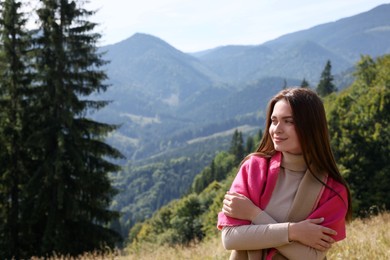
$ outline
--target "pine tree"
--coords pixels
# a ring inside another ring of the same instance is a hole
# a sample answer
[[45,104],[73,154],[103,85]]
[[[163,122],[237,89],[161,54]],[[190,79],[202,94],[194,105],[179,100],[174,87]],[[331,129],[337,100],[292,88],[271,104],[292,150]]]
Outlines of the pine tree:
[[24,202],[23,189],[27,180],[28,180],[25,162],[26,156],[26,134],[25,127],[27,123],[24,119],[28,110],[26,106],[28,101],[28,90],[31,78],[28,72],[28,59],[27,53],[30,47],[30,39],[25,27],[26,21],[24,15],[21,11],[21,2],[13,0],[6,0],[1,2],[0,32],[1,38],[0,50],[1,54],[0,67],[0,141],[2,149],[0,151],[0,255],[1,260],[7,258],[9,259],[14,258],[18,259],[23,256],[24,247],[21,236],[24,231],[22,226],[21,211]]
[[333,79],[334,80],[332,73],[331,75],[331,62],[328,60],[323,71],[322,70],[320,81],[318,85],[316,90],[318,94],[322,97],[324,97],[328,95],[333,92],[337,91],[337,89],[333,83]]
[[105,91],[108,86],[103,83],[107,76],[101,67],[106,64],[96,46],[101,34],[92,32],[97,25],[87,20],[95,12],[83,9],[83,1],[51,0],[42,0],[37,12],[39,28],[35,37],[34,45],[35,73],[33,106],[31,110],[30,121],[33,119],[34,134],[30,137],[31,148],[34,158],[31,180],[26,188],[29,198],[30,212],[29,239],[35,255],[45,255],[54,252],[74,255],[86,251],[93,250],[103,245],[114,246],[120,236],[108,228],[107,224],[116,219],[119,214],[108,209],[110,202],[116,191],[111,185],[108,174],[120,170],[119,166],[109,160],[123,157],[119,151],[104,142],[105,135],[115,129],[114,125],[98,122],[88,118],[89,114],[107,105],[107,101],[95,101],[88,97],[92,94]]
[[239,163],[244,157],[244,153],[245,153],[243,141],[242,133],[240,132],[236,129],[233,135],[231,142],[230,150],[229,152],[235,156],[236,163]]
[[246,153],[248,154],[254,152],[255,147],[255,143],[254,138],[253,136],[248,136],[246,143],[245,152]]
[[300,86],[302,88],[309,88],[310,87],[308,81],[304,78],[301,83]]

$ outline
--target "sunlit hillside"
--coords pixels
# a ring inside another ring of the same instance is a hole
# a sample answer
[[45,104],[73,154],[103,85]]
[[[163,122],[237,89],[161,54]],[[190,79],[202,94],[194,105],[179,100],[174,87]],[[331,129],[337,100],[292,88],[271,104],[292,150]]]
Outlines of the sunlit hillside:
[[[355,259],[378,259],[376,260],[387,259],[390,254],[390,213],[386,213],[367,219],[357,219],[351,222],[347,227],[347,238],[333,246],[326,257],[329,259],[346,259],[350,260]],[[194,246],[179,248],[160,247],[156,248],[152,246],[144,247],[130,250],[125,259],[143,259],[147,260],[170,259],[228,259],[229,253],[222,246],[219,238],[213,238],[206,242]]]

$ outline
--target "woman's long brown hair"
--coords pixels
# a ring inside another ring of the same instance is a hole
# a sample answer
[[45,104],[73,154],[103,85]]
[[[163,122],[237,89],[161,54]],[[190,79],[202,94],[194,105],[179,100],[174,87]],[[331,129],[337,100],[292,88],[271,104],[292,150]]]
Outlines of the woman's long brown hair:
[[271,117],[275,104],[280,100],[285,99],[290,105],[292,110],[295,127],[300,143],[304,159],[314,177],[328,188],[332,189],[319,179],[313,172],[327,172],[329,176],[346,187],[348,195],[348,201],[344,203],[348,204],[348,211],[346,217],[347,221],[351,219],[352,215],[351,195],[347,183],[341,175],[338,169],[330,144],[330,140],[325,111],[321,98],[312,90],[305,88],[289,88],[281,91],[272,98],[268,104],[266,116],[266,124],[263,136],[255,153],[262,156],[270,157],[276,152],[270,135],[268,130],[271,123]]

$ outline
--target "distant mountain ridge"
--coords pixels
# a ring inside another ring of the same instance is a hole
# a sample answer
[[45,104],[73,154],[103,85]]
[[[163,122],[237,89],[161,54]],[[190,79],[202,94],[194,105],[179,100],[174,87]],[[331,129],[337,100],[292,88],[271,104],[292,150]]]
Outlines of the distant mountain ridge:
[[[239,108],[237,104],[246,105],[255,104],[256,108],[254,114],[265,107],[264,100],[285,85],[296,85],[304,78],[314,87],[317,83],[327,60],[332,61],[332,74],[337,75],[351,69],[362,55],[379,56],[390,52],[390,4],[383,4],[369,11],[333,22],[315,26],[309,29],[288,34],[260,45],[242,46],[225,46],[190,54],[182,52],[155,36],[138,33],[123,41],[101,48],[105,53],[105,59],[110,61],[106,68],[111,87],[104,97],[115,102],[96,115],[100,119],[123,124],[119,132],[123,138],[130,138],[131,147],[125,153],[130,158],[145,158],[155,152],[160,153],[167,147],[147,152],[148,148],[144,147],[145,143],[160,143],[175,139],[175,133],[188,129],[201,133],[195,128],[203,128],[210,124],[221,123],[241,117],[236,111],[249,111]],[[135,116],[160,119],[145,125],[129,120]],[[244,103],[234,102],[238,100],[246,99]],[[262,91],[257,90],[259,85],[263,86]],[[135,152],[141,157],[134,157]]]
[[389,40],[387,36],[390,32],[389,20],[390,4],[383,4],[369,11],[333,22],[315,26],[309,29],[285,35],[264,44],[267,46],[279,46],[288,43],[298,42],[304,40],[316,42],[321,45],[326,47],[350,62],[354,62],[363,54],[374,56],[381,55],[390,51]]
[[[243,79],[252,80],[266,76],[278,76],[290,78],[305,78],[314,83],[318,81],[318,74],[322,69],[327,59],[332,60],[333,72],[337,74],[353,66],[361,55],[370,55],[374,57],[390,52],[390,21],[389,17],[390,11],[390,4],[383,4],[369,11],[333,22],[315,26],[309,29],[291,33],[257,46],[229,46],[217,48],[212,51],[208,51],[203,55],[193,54],[203,61],[219,75],[228,75],[233,80],[239,81]],[[243,65],[237,71],[237,64],[243,64],[247,60],[248,69]],[[250,62],[254,57],[258,58],[257,62]],[[256,53],[262,54],[256,57]]]
[[[169,104],[169,99],[176,95],[182,98],[186,97],[194,92],[204,89],[220,79],[213,71],[203,65],[199,60],[176,49],[157,37],[141,33],[137,33],[126,40],[119,43],[103,48],[103,51],[107,51],[107,57],[111,62],[107,68],[107,72],[110,78],[115,80],[114,85],[121,88],[125,87],[134,90],[140,89],[151,97],[165,101]],[[176,103],[172,102],[173,106]]]

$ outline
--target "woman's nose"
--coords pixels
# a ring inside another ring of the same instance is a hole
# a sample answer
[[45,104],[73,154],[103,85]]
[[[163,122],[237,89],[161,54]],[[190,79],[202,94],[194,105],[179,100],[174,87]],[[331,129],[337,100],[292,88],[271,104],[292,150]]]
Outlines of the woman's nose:
[[275,126],[275,132],[282,132],[282,127],[280,123],[280,122],[276,125]]

